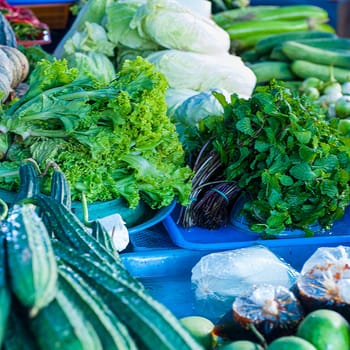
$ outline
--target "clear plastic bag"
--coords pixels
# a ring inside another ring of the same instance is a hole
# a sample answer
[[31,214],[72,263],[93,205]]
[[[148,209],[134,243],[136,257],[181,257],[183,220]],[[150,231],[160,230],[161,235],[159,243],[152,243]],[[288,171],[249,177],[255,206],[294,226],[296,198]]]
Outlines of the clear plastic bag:
[[327,305],[338,304],[345,304],[350,305],[350,247],[341,245],[336,247],[319,247],[304,264],[297,282],[298,289],[302,297],[320,303],[327,303]]
[[295,269],[266,247],[262,245],[258,245],[249,247],[213,253],[204,256],[200,260],[192,269],[191,283],[195,294],[196,311],[204,316],[214,320],[218,319],[230,309],[236,296],[240,295],[252,286],[256,285],[265,284],[278,285],[290,288],[294,285],[299,274]]

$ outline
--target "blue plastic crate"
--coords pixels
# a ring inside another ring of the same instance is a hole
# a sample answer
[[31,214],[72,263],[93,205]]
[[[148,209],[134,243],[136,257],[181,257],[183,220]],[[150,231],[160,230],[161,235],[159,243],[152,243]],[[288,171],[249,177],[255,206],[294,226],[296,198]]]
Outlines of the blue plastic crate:
[[289,233],[284,232],[279,235],[280,238],[266,240],[261,238],[258,234],[240,227],[229,224],[222,228],[213,230],[197,227],[185,228],[177,223],[178,210],[174,210],[171,214],[162,221],[171,239],[178,247],[195,250],[218,250],[240,248],[259,243],[269,247],[289,246],[298,247],[304,247],[310,245],[339,244],[350,243],[350,207],[348,207],[342,220],[336,221],[330,231],[318,233],[311,237],[301,237],[299,231],[296,237],[293,232]]
[[[163,304],[177,317],[183,317],[198,314],[196,307],[196,302],[194,292],[191,285],[191,270],[203,256],[216,251],[191,250],[176,248],[174,249],[147,250],[138,252],[123,253],[121,257],[125,266],[131,274],[142,282],[149,293],[157,300]],[[350,245],[350,239],[342,239],[333,240],[309,240],[307,244],[301,246],[301,241],[297,239],[295,244],[283,239],[275,240],[274,246],[268,247],[271,251],[284,260],[297,270],[300,271],[305,261],[320,247],[336,247],[340,245]]]

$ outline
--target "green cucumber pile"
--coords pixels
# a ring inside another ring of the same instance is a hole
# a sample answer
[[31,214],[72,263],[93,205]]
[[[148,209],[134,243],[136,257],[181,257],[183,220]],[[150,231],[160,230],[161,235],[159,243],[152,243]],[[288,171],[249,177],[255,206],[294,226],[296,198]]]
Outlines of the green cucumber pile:
[[231,50],[240,55],[253,49],[258,42],[268,36],[272,35],[289,33],[310,32],[321,33],[319,32],[333,33],[334,29],[328,24],[329,18],[327,11],[320,7],[306,4],[299,5],[277,6],[266,5],[250,6],[242,8],[231,9],[215,13],[212,17],[215,23],[228,32],[231,40]]
[[55,167],[50,195],[40,193],[38,182],[43,174],[39,174],[36,164],[28,159],[21,166],[21,184],[16,200],[8,205],[2,200],[0,257],[1,261],[0,276],[0,343],[3,349],[75,349],[95,350],[124,349],[203,349],[168,309],[151,297],[140,282],[129,273],[123,265],[119,255],[112,247],[109,233],[105,231],[101,225],[88,225],[79,220],[70,209],[69,187],[61,170]]
[[350,81],[350,39],[346,38],[342,38],[332,33],[322,32],[311,32],[285,33],[268,36],[259,41],[255,46],[253,51],[244,53],[241,57],[248,61],[249,67],[253,70],[257,77],[257,83],[263,84],[274,78],[278,80],[291,81],[301,81],[310,77],[314,77],[326,82],[333,77],[340,83],[344,83]]

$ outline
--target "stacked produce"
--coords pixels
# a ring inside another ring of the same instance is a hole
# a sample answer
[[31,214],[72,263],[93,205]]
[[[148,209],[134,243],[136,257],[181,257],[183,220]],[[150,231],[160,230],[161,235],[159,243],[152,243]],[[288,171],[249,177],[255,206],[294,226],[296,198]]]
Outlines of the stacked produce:
[[[7,205],[2,201],[1,241],[0,250],[1,263],[0,286],[1,307],[0,342],[5,349],[21,348],[40,349],[172,349],[203,349],[166,308],[151,297],[140,283],[128,273],[121,261],[119,255],[111,246],[110,236],[98,225],[93,226],[92,231],[71,212],[69,204],[69,188],[61,184],[66,183],[63,173],[55,166],[50,195],[40,194],[38,179],[45,175],[39,173],[36,164],[29,160],[21,165],[21,187],[16,200],[7,211]],[[97,236],[103,239],[97,240]]]
[[187,97],[205,91],[216,88],[226,90],[230,94],[234,92],[245,98],[249,97],[255,86],[256,80],[254,74],[243,62],[239,56],[229,54],[230,40],[228,34],[210,18],[196,12],[189,6],[173,0],[150,0],[142,3],[138,1],[118,2],[103,6],[103,1],[98,5],[93,1],[88,1],[78,15],[72,27],[56,48],[54,55],[59,58],[66,58],[69,62],[74,56],[74,65],[84,55],[94,53],[107,56],[114,64],[117,71],[125,59],[133,59],[138,56],[142,56],[154,64],[156,68],[166,76],[169,86],[169,93],[173,92],[172,96],[176,95],[179,101],[183,101],[185,91]]
[[[302,265],[299,273],[277,256],[277,264],[285,264],[281,269],[286,269],[286,276],[295,275],[287,282],[276,270],[271,260],[267,261],[258,257],[251,267],[270,263],[271,271],[257,273],[247,266],[247,259],[257,256],[256,252],[260,249],[270,255],[271,253],[263,246],[257,246],[206,254],[193,268],[191,282],[196,273],[196,282],[208,287],[196,290],[208,299],[203,301],[207,307],[197,311],[195,315],[183,318],[183,324],[202,341],[206,349],[240,349],[312,349],[325,350],[329,349],[348,350],[350,345],[350,328],[349,297],[347,291],[349,279],[348,272],[350,249],[347,245],[331,246],[320,246]],[[232,259],[232,268],[230,275],[223,265],[231,260],[227,257],[236,255],[236,259]],[[212,267],[208,262],[215,262],[215,258],[221,268]],[[214,277],[215,283],[211,283],[216,268],[220,276]],[[208,277],[204,271],[200,272],[200,266],[208,271]],[[226,255],[223,262],[219,259]],[[212,305],[216,305],[208,312]]]
[[324,32],[334,32],[334,29],[327,23],[329,19],[327,11],[317,6],[307,5],[272,6],[266,5],[250,6],[237,9],[228,10],[217,13],[212,16],[213,20],[220,26],[227,31],[231,40],[231,50],[240,54],[248,50],[253,48],[258,41],[270,35],[286,33],[293,33],[309,31]]
[[[230,213],[230,205],[235,202],[236,196],[230,197],[230,191],[235,193],[239,190],[245,194],[242,211],[248,220],[251,230],[265,234],[269,238],[282,231],[297,228],[312,236],[310,225],[317,224],[326,229],[331,227],[333,222],[341,218],[350,202],[350,172],[349,133],[340,129],[339,124],[342,120],[338,118],[328,119],[327,110],[313,100],[279,84],[273,80],[269,85],[257,87],[251,98],[247,100],[231,95],[231,103],[227,103],[224,97],[217,94],[225,111],[223,115],[205,118],[198,124],[186,129],[183,141],[186,152],[197,155],[192,193],[193,201],[183,209],[178,222],[187,228],[204,223],[203,227],[216,228],[228,222],[216,216],[225,211]],[[209,199],[219,196],[223,197],[221,202]],[[226,184],[226,189],[215,187],[219,184]]]
[[248,64],[256,74],[258,83],[264,83],[273,78],[284,80],[295,80],[299,81],[311,77],[317,78],[326,82],[333,78],[342,83],[346,82],[350,80],[350,66],[348,62],[350,51],[350,43],[349,39],[339,37],[328,33],[323,33],[315,36],[313,32],[309,33],[295,35],[289,34],[283,34],[265,38],[257,43],[254,50],[255,54],[255,58],[250,58],[251,64]]
[[[26,158],[34,158],[43,170],[48,160],[56,161],[65,173],[71,185],[73,199],[80,199],[83,191],[89,201],[123,198],[131,208],[135,208],[141,199],[151,207],[156,208],[169,205],[175,198],[184,203],[188,201],[191,185],[190,181],[192,170],[184,164],[184,153],[174,126],[166,115],[165,91],[168,84],[163,75],[155,70],[150,63],[140,57],[136,60],[126,62],[112,83],[103,83],[73,68],[68,68],[66,61],[62,60],[48,61],[42,60],[30,75],[28,91],[23,97],[4,106],[1,115],[1,135],[2,159],[0,164],[1,172],[1,188],[13,191],[18,188],[18,171],[20,162]],[[47,189],[48,183],[44,183],[43,187]]]

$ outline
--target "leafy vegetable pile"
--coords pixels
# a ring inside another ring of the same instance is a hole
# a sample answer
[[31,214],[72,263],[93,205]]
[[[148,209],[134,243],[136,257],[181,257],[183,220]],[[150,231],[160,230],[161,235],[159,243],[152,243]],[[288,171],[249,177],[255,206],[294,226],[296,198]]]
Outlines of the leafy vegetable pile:
[[218,97],[224,107],[224,115],[220,117],[210,117],[202,120],[195,134],[187,134],[186,149],[194,150],[203,141],[212,139],[211,146],[219,153],[224,169],[225,181],[237,181],[240,188],[247,193],[247,200],[242,211],[251,224],[251,230],[272,235],[288,228],[299,228],[311,234],[308,227],[316,222],[325,228],[330,227],[333,222],[343,216],[345,208],[350,202],[350,138],[337,130],[337,119],[328,120],[324,109],[306,97],[302,97],[273,80],[269,85],[257,87],[251,98],[247,100],[240,98],[236,95],[231,95],[231,102],[227,103],[223,96]]
[[5,106],[0,119],[2,161],[0,165],[0,187],[14,191],[18,185],[18,169],[21,159],[34,158],[42,168],[50,160],[55,161],[65,173],[71,185],[73,199],[79,199],[83,191],[89,201],[103,201],[123,197],[131,208],[136,206],[141,198],[153,208],[169,205],[176,198],[182,203],[186,203],[189,197],[192,171],[184,162],[184,153],[174,126],[166,115],[165,92],[167,88],[167,81],[163,75],[155,71],[153,65],[140,57],[133,61],[126,61],[114,80],[108,84],[99,82],[86,72],[68,67],[66,60],[40,61],[30,76],[29,89],[23,97],[9,106]]

